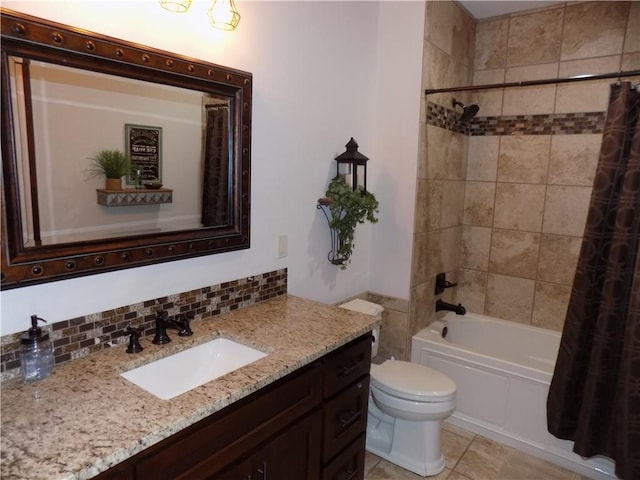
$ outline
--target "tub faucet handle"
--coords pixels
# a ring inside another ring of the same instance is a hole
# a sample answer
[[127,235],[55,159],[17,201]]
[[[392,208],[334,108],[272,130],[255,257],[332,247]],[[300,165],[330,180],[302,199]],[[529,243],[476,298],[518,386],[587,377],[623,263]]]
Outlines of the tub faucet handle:
[[457,286],[457,283],[453,283],[447,280],[446,279],[446,273],[440,273],[436,275],[435,294],[436,295],[443,293],[445,289]]

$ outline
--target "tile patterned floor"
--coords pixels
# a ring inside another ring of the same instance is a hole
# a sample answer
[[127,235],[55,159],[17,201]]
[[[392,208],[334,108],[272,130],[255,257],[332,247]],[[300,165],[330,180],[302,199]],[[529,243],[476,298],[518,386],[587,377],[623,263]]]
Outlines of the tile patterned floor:
[[[426,477],[433,480],[587,480],[585,477],[524,453],[513,448],[448,424],[444,424],[442,435],[442,447],[446,463],[445,470],[436,476]],[[403,469],[367,452],[365,463],[365,480],[425,480],[423,477]]]

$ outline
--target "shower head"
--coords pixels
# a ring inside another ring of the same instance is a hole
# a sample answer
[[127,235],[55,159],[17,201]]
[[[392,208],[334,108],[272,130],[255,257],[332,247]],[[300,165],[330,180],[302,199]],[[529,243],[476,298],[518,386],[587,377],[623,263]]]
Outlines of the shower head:
[[478,113],[479,109],[478,105],[474,104],[466,106],[461,102],[454,98],[452,102],[454,110],[457,105],[463,108],[463,112],[460,118],[460,122],[467,123]]

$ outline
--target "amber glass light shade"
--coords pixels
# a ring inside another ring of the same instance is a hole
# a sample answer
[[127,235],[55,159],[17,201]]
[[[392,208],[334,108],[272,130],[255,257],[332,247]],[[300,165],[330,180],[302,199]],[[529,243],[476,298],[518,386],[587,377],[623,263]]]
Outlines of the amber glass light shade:
[[228,31],[234,30],[237,26],[240,20],[240,16],[235,5],[234,0],[215,0],[207,15],[212,26],[215,28]]
[[172,12],[179,13],[185,13],[189,8],[193,0],[159,0],[160,5],[165,9]]

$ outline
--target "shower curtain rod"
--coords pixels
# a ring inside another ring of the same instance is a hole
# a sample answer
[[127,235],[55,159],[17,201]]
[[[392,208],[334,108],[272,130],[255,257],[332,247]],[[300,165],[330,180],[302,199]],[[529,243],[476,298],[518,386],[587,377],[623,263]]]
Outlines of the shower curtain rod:
[[602,74],[582,75],[574,77],[550,79],[533,80],[527,81],[501,83],[497,84],[489,84],[473,86],[453,87],[448,88],[430,89],[425,89],[425,95],[436,93],[467,91],[502,88],[513,87],[519,87],[541,85],[564,83],[592,80],[598,80],[603,79],[628,77],[640,75],[640,70],[633,70],[629,71],[621,71]]

